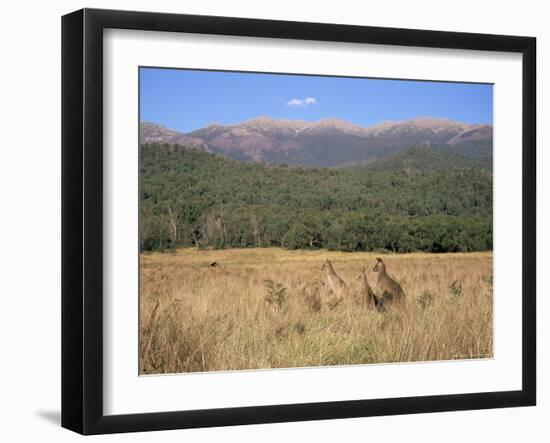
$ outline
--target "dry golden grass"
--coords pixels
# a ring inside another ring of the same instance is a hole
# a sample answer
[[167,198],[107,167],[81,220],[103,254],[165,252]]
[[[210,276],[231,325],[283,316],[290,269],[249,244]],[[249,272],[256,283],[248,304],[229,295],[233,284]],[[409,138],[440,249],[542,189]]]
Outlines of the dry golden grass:
[[[154,253],[141,255],[140,344],[140,367],[143,374],[378,363],[478,358],[492,357],[493,339],[492,253],[384,255],[387,270],[402,286],[408,300],[405,305],[392,307],[383,312],[369,310],[358,302],[359,274],[364,265],[371,285],[377,293],[376,274],[372,272],[376,254],[317,251],[291,251],[259,249],[208,250],[183,249],[172,253]],[[349,295],[341,302],[331,302],[324,297],[322,263],[328,257],[336,271],[348,285]],[[267,280],[272,280],[275,291],[282,286],[282,305],[267,302],[269,290]],[[209,266],[214,260],[219,266]]]

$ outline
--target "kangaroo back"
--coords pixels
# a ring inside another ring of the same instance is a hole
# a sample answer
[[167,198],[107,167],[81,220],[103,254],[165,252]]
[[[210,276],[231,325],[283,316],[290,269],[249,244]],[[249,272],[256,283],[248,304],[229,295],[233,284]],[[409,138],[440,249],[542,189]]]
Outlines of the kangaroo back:
[[323,267],[325,271],[325,275],[327,291],[330,294],[336,295],[340,295],[346,289],[346,285],[344,281],[337,275],[330,261],[327,259]]
[[385,264],[382,259],[376,259],[379,261],[375,267],[375,271],[379,272],[378,279],[379,286],[381,291],[384,302],[403,301],[405,297],[404,291],[397,281],[396,281],[386,272],[386,268]]

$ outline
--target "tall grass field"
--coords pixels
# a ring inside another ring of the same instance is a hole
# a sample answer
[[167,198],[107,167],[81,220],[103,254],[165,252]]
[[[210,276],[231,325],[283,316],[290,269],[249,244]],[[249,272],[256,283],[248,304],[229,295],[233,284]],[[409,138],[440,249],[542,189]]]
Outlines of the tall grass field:
[[[387,306],[383,311],[370,308],[362,302],[358,277],[364,267],[371,287],[378,294],[377,273],[372,272],[378,254],[334,252],[323,250],[308,250],[289,251],[277,248],[261,248],[210,250],[185,248],[169,252],[142,253],[140,259],[140,374],[159,374],[207,371],[220,371],[464,359],[491,358],[493,354],[493,321],[492,252],[435,254],[419,253],[382,255],[389,274],[399,282],[405,293],[405,303]],[[347,290],[342,297],[328,296],[322,266],[326,259],[330,259],[337,274],[346,282]]]

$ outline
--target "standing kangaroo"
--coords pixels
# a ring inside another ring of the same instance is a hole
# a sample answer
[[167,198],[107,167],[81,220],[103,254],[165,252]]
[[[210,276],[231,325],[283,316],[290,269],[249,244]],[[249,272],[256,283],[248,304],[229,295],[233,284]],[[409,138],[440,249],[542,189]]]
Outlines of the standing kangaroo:
[[392,301],[400,302],[404,300],[405,295],[403,290],[399,284],[391,277],[387,273],[385,264],[381,258],[376,258],[377,262],[373,270],[374,272],[378,272],[378,284],[380,289],[380,293],[382,294],[380,302],[385,304],[388,302],[394,302]]
[[334,295],[339,296],[346,291],[346,285],[344,281],[337,275],[330,261],[326,258],[326,262],[322,265],[321,269],[325,271],[325,283],[328,296],[329,295]]
[[360,286],[359,293],[361,302],[368,308],[371,309],[376,307],[380,304],[377,298],[369,284],[366,273],[365,268],[363,268],[361,273],[358,278],[360,282]]

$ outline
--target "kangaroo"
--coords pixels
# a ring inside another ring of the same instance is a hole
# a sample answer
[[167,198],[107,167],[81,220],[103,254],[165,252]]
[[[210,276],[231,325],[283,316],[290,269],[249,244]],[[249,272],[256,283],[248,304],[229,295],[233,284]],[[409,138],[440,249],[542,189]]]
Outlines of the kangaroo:
[[346,285],[344,281],[337,275],[330,261],[326,258],[326,262],[322,265],[321,269],[325,271],[326,290],[328,295],[333,295],[340,296],[346,289]]
[[361,274],[357,277],[360,282],[360,286],[359,293],[361,302],[368,308],[371,309],[379,306],[379,302],[375,294],[369,284],[366,273],[365,268],[363,268]]
[[385,264],[381,258],[376,258],[377,262],[373,269],[374,272],[378,272],[378,283],[380,290],[382,294],[380,302],[384,304],[395,301],[400,302],[404,300],[405,296],[404,292],[400,285],[391,277],[387,273]]

